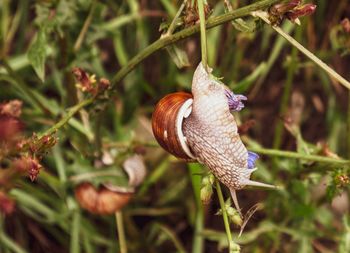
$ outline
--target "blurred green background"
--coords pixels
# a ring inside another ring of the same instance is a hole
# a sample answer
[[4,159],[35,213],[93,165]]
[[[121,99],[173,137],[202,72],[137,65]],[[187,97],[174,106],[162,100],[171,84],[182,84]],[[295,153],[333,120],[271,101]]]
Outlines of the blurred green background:
[[[208,171],[200,165],[181,161],[163,151],[154,140],[151,129],[151,114],[156,103],[166,94],[180,90],[189,91],[194,70],[201,58],[199,34],[198,33],[149,56],[116,85],[112,96],[99,99],[80,112],[55,134],[58,143],[44,150],[40,163],[43,167],[34,183],[25,175],[18,177],[8,177],[9,164],[22,155],[28,155],[28,150],[18,153],[0,152],[0,192],[15,203],[14,209],[0,216],[0,253],[49,252],[121,252],[115,216],[91,214],[79,206],[73,192],[79,182],[88,181],[96,185],[112,179],[114,184],[125,184],[126,176],[122,169],[123,161],[132,154],[142,152],[148,175],[122,211],[126,243],[129,252],[227,252],[227,241],[216,193],[209,204],[202,205],[200,198],[201,179]],[[350,154],[350,105],[349,92],[267,26],[258,22],[254,31],[248,32],[236,24],[229,22],[208,30],[208,57],[215,74],[235,92],[248,96],[245,109],[236,116],[241,128],[243,141],[250,147],[261,153],[253,179],[283,186],[279,191],[250,188],[239,191],[238,196],[244,212],[258,202],[262,206],[249,221],[241,237],[237,238],[239,227],[231,225],[235,242],[241,245],[241,252],[323,252],[350,252],[349,185],[349,162],[339,163],[331,159],[348,159]],[[77,66],[99,79],[103,77],[111,80],[120,68],[127,65],[130,59],[159,38],[174,17],[182,2],[169,0],[132,0],[124,1],[102,0],[56,0],[19,1],[0,0],[0,102],[17,99],[23,102],[20,120],[24,125],[22,135],[34,142],[33,133],[41,134],[66,114],[66,109],[90,96],[77,89],[72,69]],[[318,7],[313,15],[302,18],[300,27],[286,20],[280,26],[349,81],[350,28],[342,20],[350,16],[350,4],[347,0],[331,1],[314,0]],[[304,157],[314,155],[330,157],[328,162],[292,158],[285,154],[278,155],[278,150],[287,150]],[[224,1],[209,1],[214,17],[225,13]],[[115,179],[91,176],[97,169],[116,170]],[[234,9],[248,5],[255,1],[231,1]],[[177,22],[176,32],[184,28],[183,19],[190,14],[186,11]],[[229,191],[224,189],[225,198],[229,198]],[[112,163],[105,165],[105,159],[112,159]],[[270,149],[270,155],[263,155]]]

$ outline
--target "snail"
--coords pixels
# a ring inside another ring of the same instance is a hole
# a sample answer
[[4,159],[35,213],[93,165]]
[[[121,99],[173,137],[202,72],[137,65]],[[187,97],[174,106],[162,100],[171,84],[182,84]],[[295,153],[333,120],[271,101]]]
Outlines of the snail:
[[244,96],[235,94],[226,86],[220,82],[211,75],[211,68],[208,73],[201,62],[194,73],[192,84],[192,94],[188,94],[181,92],[170,94],[159,101],[152,116],[152,127],[154,135],[159,144],[166,150],[179,158],[187,160],[197,161],[207,166],[214,175],[225,185],[229,188],[235,205],[238,212],[240,213],[236,191],[248,185],[252,186],[271,187],[276,186],[250,180],[251,173],[256,170],[255,163],[259,156],[252,152],[247,150],[240,138],[236,122],[234,117],[230,111],[240,111],[244,106],[242,101],[248,99]]
[[112,214],[119,210],[129,202],[133,194],[129,192],[130,193],[125,193],[115,192],[110,190],[104,186],[98,189],[96,189],[91,183],[85,182],[76,187],[75,192],[75,196],[81,207],[87,210],[92,213],[97,214],[103,215],[108,214]]

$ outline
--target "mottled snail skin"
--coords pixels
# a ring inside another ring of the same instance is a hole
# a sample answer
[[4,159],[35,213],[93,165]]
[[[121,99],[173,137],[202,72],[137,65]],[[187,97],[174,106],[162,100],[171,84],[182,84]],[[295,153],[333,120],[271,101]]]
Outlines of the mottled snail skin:
[[184,120],[183,129],[188,144],[199,162],[205,164],[221,182],[231,189],[241,189],[248,183],[250,175],[253,170],[248,168],[248,151],[242,142],[238,133],[237,125],[234,117],[230,111],[230,103],[231,109],[242,110],[242,105],[239,98],[235,107],[232,104],[232,100],[229,100],[228,89],[226,86],[215,80],[206,72],[201,63],[197,68],[194,74],[192,86],[193,101],[192,112],[188,118]]

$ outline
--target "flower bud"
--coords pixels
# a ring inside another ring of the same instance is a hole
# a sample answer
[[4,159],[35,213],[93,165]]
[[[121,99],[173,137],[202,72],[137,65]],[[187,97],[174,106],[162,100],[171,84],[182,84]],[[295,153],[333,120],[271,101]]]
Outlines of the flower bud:
[[293,22],[294,22],[300,17],[301,17],[313,14],[314,13],[316,9],[316,5],[312,4],[307,4],[296,7],[292,10],[287,12],[286,15],[287,18]]
[[233,224],[241,226],[243,223],[243,221],[240,215],[236,209],[230,206],[227,206],[226,208],[227,214],[230,220]]
[[200,191],[200,197],[203,204],[208,204],[210,202],[212,194],[213,194],[213,190],[211,185],[206,185],[202,187]]
[[208,204],[210,201],[211,197],[213,193],[212,185],[214,184],[215,180],[215,178],[213,174],[208,174],[210,175],[205,176],[202,178],[200,196],[201,200],[204,204]]

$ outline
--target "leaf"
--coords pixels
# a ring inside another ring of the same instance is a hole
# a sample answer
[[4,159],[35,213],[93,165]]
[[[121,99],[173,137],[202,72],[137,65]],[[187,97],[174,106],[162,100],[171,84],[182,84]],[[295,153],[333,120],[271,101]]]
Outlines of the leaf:
[[243,18],[238,18],[231,22],[234,27],[238,30],[245,33],[251,33],[256,31],[257,27],[257,19],[253,18],[248,18],[245,20],[241,19]]
[[350,222],[349,218],[345,215],[343,217],[344,232],[341,238],[339,246],[339,253],[344,252],[350,252]]
[[187,55],[186,52],[175,45],[174,44],[167,47],[166,48],[166,49],[174,63],[175,63],[177,67],[181,69],[181,68],[185,67],[190,66],[189,60]]
[[29,61],[33,67],[36,73],[43,82],[45,78],[45,62],[47,54],[46,50],[47,42],[47,37],[45,31],[45,29],[41,28],[40,29],[37,34],[36,38],[34,42],[30,47],[28,51],[27,56]]

